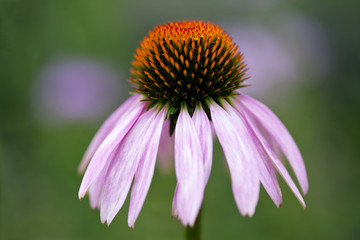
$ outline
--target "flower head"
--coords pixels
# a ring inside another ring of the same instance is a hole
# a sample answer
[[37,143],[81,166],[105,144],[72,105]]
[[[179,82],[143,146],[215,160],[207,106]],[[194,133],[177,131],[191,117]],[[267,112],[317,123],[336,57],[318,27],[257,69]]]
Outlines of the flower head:
[[235,90],[242,87],[245,76],[246,65],[244,64],[243,57],[237,50],[236,46],[228,35],[219,27],[213,24],[199,21],[183,21],[158,26],[148,35],[140,45],[135,55],[135,59],[132,63],[135,68],[131,70],[134,76],[130,79],[134,83],[134,89],[139,93],[145,96],[147,101],[149,101],[151,106],[158,104],[163,105],[167,105],[171,113],[178,111],[183,104],[193,113],[196,104],[208,105],[207,100],[211,99],[218,103],[225,98],[232,96],[236,94]]
[[239,92],[246,77],[246,67],[243,57],[229,36],[216,25],[199,21],[184,21],[158,26],[146,36],[136,51],[131,80],[135,93],[108,118],[93,139],[78,170],[83,171],[87,168],[79,192],[80,199],[89,191],[91,207],[100,209],[101,220],[109,224],[123,205],[132,184],[128,221],[129,226],[133,227],[142,207],[151,182],[158,150],[167,152],[167,149],[158,149],[161,136],[170,137],[164,131],[174,135],[174,154],[177,183],[173,200],[173,215],[178,217],[184,225],[193,225],[201,206],[206,185],[211,172],[213,140],[212,128],[214,129],[222,147],[229,167],[235,201],[241,214],[253,216],[258,199],[260,182],[278,208],[282,201],[280,188],[276,176],[276,171],[282,176],[300,202],[305,207],[302,196],[277,155],[278,149],[286,156],[296,175],[304,194],[308,189],[308,185],[305,167],[300,153],[293,139],[280,121],[268,108],[258,101]]

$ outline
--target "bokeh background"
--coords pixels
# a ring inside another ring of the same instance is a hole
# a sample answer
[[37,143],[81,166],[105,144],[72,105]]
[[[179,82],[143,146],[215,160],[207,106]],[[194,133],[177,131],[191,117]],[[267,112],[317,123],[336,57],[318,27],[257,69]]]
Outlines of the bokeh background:
[[244,218],[239,214],[232,196],[230,181],[219,144],[215,143],[214,162],[203,206],[203,239],[360,239],[360,174],[360,60],[359,1],[313,0],[292,1],[282,0],[192,0],[176,1],[158,0],[150,1],[110,0],[96,1],[62,0],[0,0],[0,218],[0,239],[183,239],[183,228],[178,220],[171,218],[171,203],[176,181],[174,170],[162,171],[157,168],[145,204],[133,230],[127,227],[128,201],[109,227],[100,223],[99,212],[90,209],[87,197],[79,202],[77,192],[82,178],[77,172],[77,166],[89,142],[104,119],[128,96],[129,88],[127,81],[133,54],[141,39],[156,25],[170,21],[189,19],[201,19],[219,24],[232,36],[244,53],[250,68],[250,87],[243,90],[267,104],[285,123],[301,149],[308,171],[310,190],[306,197],[307,209],[303,210],[284,182],[280,181],[283,192],[283,204],[278,210],[262,189],[256,213],[253,218]]

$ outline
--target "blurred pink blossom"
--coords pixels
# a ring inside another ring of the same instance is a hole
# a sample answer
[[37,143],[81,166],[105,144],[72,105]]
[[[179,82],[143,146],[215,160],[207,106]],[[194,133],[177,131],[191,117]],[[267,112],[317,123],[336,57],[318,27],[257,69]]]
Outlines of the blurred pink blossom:
[[54,122],[90,121],[104,116],[120,100],[122,93],[122,88],[120,84],[120,78],[116,72],[107,64],[96,60],[85,58],[71,57],[52,60],[41,70],[34,84],[33,91],[33,104],[38,116],[44,120]]
[[252,86],[243,90],[243,92],[260,97],[268,96],[269,92],[274,95],[273,91],[267,91],[275,86],[282,94],[296,88],[299,80],[312,79],[321,79],[326,73],[329,66],[329,55],[326,38],[320,24],[298,13],[290,12],[285,14],[279,15],[265,23],[237,24],[234,22],[229,22],[222,25],[225,31],[232,33],[232,37],[239,47],[239,49],[244,55],[249,68],[249,73],[250,79],[246,82]]

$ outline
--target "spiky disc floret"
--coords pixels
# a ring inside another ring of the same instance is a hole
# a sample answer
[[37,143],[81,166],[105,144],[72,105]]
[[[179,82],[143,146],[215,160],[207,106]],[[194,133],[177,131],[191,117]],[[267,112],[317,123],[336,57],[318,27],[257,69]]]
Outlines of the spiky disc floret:
[[234,95],[236,89],[243,87],[243,82],[246,78],[246,66],[242,55],[230,37],[219,27],[213,24],[200,21],[184,21],[182,22],[175,22],[155,27],[144,39],[140,44],[140,48],[136,49],[135,59],[132,63],[133,67],[131,80],[134,84],[134,90],[144,95],[146,100],[150,101],[150,107],[159,104],[168,104],[169,110],[173,113],[179,110],[180,106],[185,103],[190,112],[199,102],[205,107],[209,98],[217,102],[224,98]]

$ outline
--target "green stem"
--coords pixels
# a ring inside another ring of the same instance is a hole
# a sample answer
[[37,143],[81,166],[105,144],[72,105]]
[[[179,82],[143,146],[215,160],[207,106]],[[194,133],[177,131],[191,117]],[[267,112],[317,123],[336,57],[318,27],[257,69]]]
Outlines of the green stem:
[[185,229],[185,239],[188,240],[200,240],[201,238],[201,217],[202,211],[200,208],[200,210],[194,225],[193,227],[187,226]]

